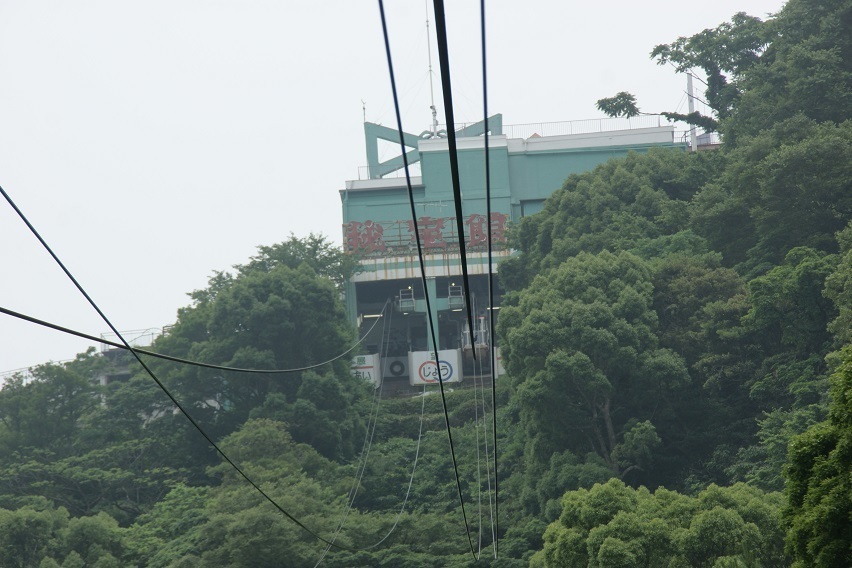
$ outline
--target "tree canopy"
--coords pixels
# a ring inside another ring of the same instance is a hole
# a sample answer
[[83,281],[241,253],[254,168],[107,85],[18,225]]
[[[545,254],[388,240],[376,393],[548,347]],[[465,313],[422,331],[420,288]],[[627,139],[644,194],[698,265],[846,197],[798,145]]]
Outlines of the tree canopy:
[[[110,375],[126,354],[88,352],[65,364],[47,364],[7,380],[0,390],[0,566],[330,566],[495,567],[546,566],[635,567],[850,566],[852,319],[852,127],[850,108],[852,1],[790,0],[779,13],[764,20],[742,14],[701,33],[656,46],[652,56],[682,72],[700,68],[708,76],[706,95],[724,142],[717,151],[689,153],[674,149],[634,153],[568,178],[539,211],[510,229],[514,255],[499,265],[504,297],[497,330],[508,375],[497,379],[497,410],[479,390],[465,386],[445,393],[472,535],[484,558],[473,561],[460,517],[441,400],[433,396],[386,400],[350,375],[346,357],[297,372],[261,375],[199,368],[151,359],[152,368],[212,437],[268,493],[320,535],[361,550],[330,550],[282,516],[210,449],[147,376],[137,372],[130,379]],[[352,347],[356,335],[341,306],[342,283],[356,270],[354,260],[318,235],[261,247],[246,263],[213,274],[152,348],[170,355],[226,366],[267,370],[314,366]],[[490,412],[497,411],[500,532],[488,531],[489,505],[494,499]],[[626,116],[640,110],[626,90],[603,104],[608,111]],[[500,538],[500,559],[488,558],[494,537]]]

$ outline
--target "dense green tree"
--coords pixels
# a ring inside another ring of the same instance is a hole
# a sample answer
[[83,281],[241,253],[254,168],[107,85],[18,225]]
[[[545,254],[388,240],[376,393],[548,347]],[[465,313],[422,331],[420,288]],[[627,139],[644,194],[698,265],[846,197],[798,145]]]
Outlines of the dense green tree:
[[730,162],[723,174],[695,197],[691,206],[693,228],[710,242],[714,249],[722,252],[727,265],[742,265],[741,271],[756,275],[781,262],[792,248],[803,246],[836,253],[835,233],[845,227],[852,217],[852,203],[849,190],[852,177],[852,123],[819,125],[800,115],[774,125],[759,134],[741,140],[738,147],[726,153]]
[[64,508],[53,509],[42,502],[15,510],[0,509],[0,566],[17,568],[71,566],[109,568],[121,566],[120,559],[124,554],[124,532],[113,518],[105,513],[87,517],[70,517]]
[[187,558],[197,558],[201,551],[200,544],[200,536],[195,529],[207,519],[206,505],[210,491],[210,487],[190,487],[183,485],[177,485],[145,514],[140,516],[127,532],[128,557],[135,562],[154,568],[165,567]]
[[[542,213],[524,218],[514,232],[512,246],[523,253],[500,264],[500,279],[510,291],[528,286],[534,275],[543,270],[554,268],[566,259],[583,251],[593,253],[603,251],[637,250],[644,244],[654,251],[654,241],[662,236],[675,234],[685,229],[689,219],[688,202],[702,186],[715,176],[721,164],[719,155],[712,153],[688,153],[675,150],[657,150],[642,154],[632,154],[623,159],[610,161],[587,173],[571,175],[546,203]],[[680,246],[694,246],[687,237],[673,244]]]
[[764,26],[771,34],[771,41],[760,54],[759,61],[747,70],[738,81],[741,94],[732,110],[730,119],[723,125],[727,143],[736,141],[741,137],[755,134],[799,113],[819,122],[841,123],[852,116],[852,69],[848,63],[852,58],[852,4],[847,0],[789,0],[775,17]]
[[763,418],[757,420],[759,428],[756,434],[756,443],[742,448],[737,452],[736,460],[726,471],[732,480],[745,482],[767,491],[782,491],[784,487],[783,469],[787,459],[789,441],[826,417],[827,410],[824,404],[812,404],[806,406],[787,410],[779,408],[766,412]]
[[745,293],[745,284],[735,272],[722,266],[720,254],[680,252],[674,254],[662,254],[652,256],[655,265],[653,281],[654,287],[653,305],[659,319],[661,345],[670,348],[685,358],[691,367],[709,350],[705,330],[710,320],[709,306],[730,300]]
[[319,277],[331,279],[341,290],[343,285],[357,270],[357,259],[329,241],[326,237],[312,233],[303,239],[292,235],[285,241],[271,246],[259,246],[257,255],[251,258],[247,264],[235,266],[240,275],[260,270],[266,272],[279,265],[283,265],[294,269],[306,263]]
[[[217,273],[210,279],[209,288],[192,293],[194,304],[179,311],[176,325],[155,343],[154,349],[173,355],[225,366],[258,369],[282,369],[299,368],[331,360],[351,347],[355,333],[346,317],[333,279],[352,272],[347,263],[323,238],[312,237],[304,240],[294,239],[273,247],[261,247],[261,253],[248,264],[237,267],[237,274]],[[347,457],[352,455],[363,431],[363,405],[367,387],[350,377],[346,358],[340,358],[314,371],[264,375],[214,370],[162,362],[151,363],[192,414],[215,437],[224,436],[239,426],[272,395],[266,410],[277,404],[279,417],[291,423],[293,435],[300,441],[315,442],[327,456]],[[163,414],[171,406],[161,398],[146,410],[148,415]]]
[[567,449],[578,454],[596,452],[617,476],[646,469],[653,449],[660,441],[648,419],[688,381],[684,360],[671,351],[659,348],[656,335],[657,317],[652,308],[651,269],[638,258],[627,253],[614,255],[605,251],[597,255],[582,253],[566,261],[557,269],[538,277],[518,298],[517,304],[503,308],[500,323],[507,369],[518,382],[516,395],[520,406],[520,419],[529,439],[527,455],[542,468],[553,453]]
[[672,63],[678,72],[687,72],[694,68],[701,68],[707,76],[705,99],[718,118],[723,120],[730,115],[742,94],[741,77],[759,63],[761,53],[773,37],[773,25],[744,13],[736,13],[731,20],[713,29],[706,29],[692,37],[680,37],[674,43],[657,45],[651,53],[661,65]]
[[[222,463],[212,472],[223,480],[220,486],[208,489],[178,486],[150,513],[141,517],[132,530],[134,555],[140,563],[153,566],[171,566],[174,562],[196,559],[206,566],[279,566],[284,558],[292,566],[312,566],[322,549],[314,538],[280,513],[227,464]],[[266,419],[250,420],[239,430],[221,441],[222,447],[247,475],[284,508],[314,530],[326,535],[331,534],[336,503],[345,490],[336,473],[336,467],[308,445],[295,443],[283,423]]]
[[68,512],[62,509],[57,510],[46,508],[27,507],[16,510],[0,509],[0,566],[12,568],[26,568],[37,565],[46,556],[61,554],[61,546],[57,539],[58,534],[68,526]]
[[841,354],[840,364],[831,377],[831,398],[828,420],[813,426],[791,441],[785,475],[788,481],[787,492],[789,503],[786,513],[789,530],[787,537],[788,550],[797,560],[797,566],[837,567],[852,565],[852,479],[849,474],[852,470],[852,347],[846,347]]
[[838,345],[852,344],[852,220],[846,228],[838,233],[838,241],[840,249],[840,256],[837,268],[826,280],[824,294],[833,301],[838,316],[828,324],[828,328],[833,334]]
[[0,440],[4,445],[3,452],[42,450],[50,450],[66,456],[80,428],[80,419],[99,404],[99,389],[90,376],[82,375],[62,365],[46,364],[33,368],[31,380],[18,376],[8,379],[0,390],[0,421],[2,425]]
[[0,472],[0,499],[9,505],[24,502],[31,496],[41,496],[49,499],[58,506],[62,506],[75,516],[92,515],[103,510],[125,521],[132,519],[168,492],[171,484],[186,477],[185,471],[163,464],[177,460],[166,460],[156,440],[146,439],[113,444],[105,448],[63,458],[50,453],[39,453],[30,458],[6,465]]
[[742,484],[729,488],[711,486],[693,498],[660,488],[653,493],[642,487],[634,490],[613,479],[604,484],[595,484],[592,488],[568,492],[563,496],[561,516],[544,532],[544,548],[535,555],[530,563],[531,567],[582,566],[606,568],[613,567],[662,566],[711,568],[720,557],[749,565],[788,566],[783,554],[783,532],[780,521],[781,498],[779,494],[767,494]]
[[788,253],[783,263],[749,283],[751,308],[741,321],[745,330],[760,339],[760,352],[764,358],[755,380],[749,381],[750,395],[770,408],[793,403],[802,406],[819,402],[825,390],[825,366],[823,360],[831,345],[831,338],[826,327],[836,314],[832,302],[823,296],[825,281],[836,265],[836,258],[808,248],[795,248]]
[[65,546],[85,559],[87,566],[97,566],[105,568],[109,566],[119,566],[118,560],[124,554],[124,532],[119,526],[116,520],[107,514],[102,512],[97,515],[71,518],[68,523],[68,531]]

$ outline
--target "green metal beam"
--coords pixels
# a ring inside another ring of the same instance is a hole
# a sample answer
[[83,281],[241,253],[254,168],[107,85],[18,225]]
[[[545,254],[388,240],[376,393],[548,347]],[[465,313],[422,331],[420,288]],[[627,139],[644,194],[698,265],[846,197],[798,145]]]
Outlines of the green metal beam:
[[[371,179],[377,179],[387,174],[405,167],[401,156],[379,163],[378,150],[378,141],[383,140],[395,143],[399,143],[399,131],[373,123],[365,122],[364,127],[368,165]],[[417,148],[420,137],[409,133],[403,133],[403,141],[406,147],[410,147],[415,149],[406,153],[409,158],[409,164],[420,160]]]
[[[399,143],[399,134],[397,130],[373,123],[365,122],[364,126],[367,157],[370,179],[377,179],[404,167],[404,161],[402,155],[379,163],[378,141],[383,140],[395,143]],[[427,139],[433,134],[427,130],[418,135],[403,132],[403,142],[405,146],[413,149],[406,152],[409,165],[420,161],[418,149],[418,142],[423,139]],[[472,137],[484,135],[484,120],[463,128],[456,132],[456,137]],[[489,129],[492,135],[502,135],[502,114],[497,113],[488,119]],[[441,137],[441,131],[437,134]],[[445,137],[446,132],[442,131]]]

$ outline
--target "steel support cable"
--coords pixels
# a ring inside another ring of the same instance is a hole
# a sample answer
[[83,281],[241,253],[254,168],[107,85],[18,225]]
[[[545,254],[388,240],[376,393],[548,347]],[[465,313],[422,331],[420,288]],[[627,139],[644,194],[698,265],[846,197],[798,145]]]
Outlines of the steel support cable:
[[[393,524],[386,534],[378,541],[372,545],[363,548],[366,550],[376,548],[389,538],[396,529],[406,508],[410,495],[419,458],[422,439],[423,427],[425,411],[426,387],[424,384],[421,396],[421,407],[419,421],[419,426],[417,442],[415,448],[415,452],[408,484],[404,498]],[[313,568],[317,567],[324,557]]]
[[[489,522],[492,547],[494,542],[495,533],[494,520],[494,507],[491,476],[491,470],[489,446],[488,441],[488,413],[486,401],[486,391],[484,375],[484,365],[481,357],[479,360],[479,387],[481,391],[482,428],[483,432],[482,445],[484,446],[485,464],[488,502]],[[476,418],[477,436],[477,452],[479,452],[479,440],[478,433],[479,421],[478,414]],[[481,467],[479,460],[479,454],[477,454],[477,467]],[[475,396],[475,402],[480,402]],[[477,386],[475,381],[474,385]]]
[[[376,543],[361,550],[369,550],[377,547],[387,540],[396,529],[401,519],[401,517],[407,505],[413,485],[413,481],[419,458],[422,439],[423,427],[425,411],[426,389],[426,385],[424,385],[421,395],[421,407],[418,436],[412,467],[406,492],[400,509],[393,524],[386,534]],[[318,563],[314,568],[320,565]]]
[[497,540],[495,508],[495,500],[491,480],[491,461],[488,443],[488,434],[487,430],[488,423],[486,419],[487,413],[485,407],[485,402],[483,398],[483,425],[486,467],[486,472],[488,489],[489,503],[489,512],[493,552],[495,560],[497,552],[496,545]]
[[[482,547],[482,501],[481,464],[479,429],[479,399],[477,387],[477,381],[474,377],[474,399],[475,421],[474,425],[475,433],[476,459],[477,491],[478,531],[478,537],[477,552],[481,559]],[[474,368],[474,375],[477,376],[477,367],[479,367],[479,376],[481,382],[481,358],[473,360]],[[472,350],[475,350],[475,345],[472,345]],[[486,419],[483,413],[483,421]],[[483,398],[484,396],[484,385],[483,387]]]
[[[490,456],[488,442],[488,426],[484,374],[484,366],[481,356],[474,364],[476,373],[475,377],[479,377],[479,382],[474,378],[475,425],[476,431],[477,459],[477,481],[481,493],[481,473],[480,446],[484,445],[485,462],[489,517],[491,533],[491,542],[493,547],[495,537],[494,516],[494,507],[491,478]],[[481,443],[479,436],[479,404],[481,400],[483,438]],[[481,389],[481,399],[477,393],[477,389]],[[481,512],[481,494],[480,492],[480,510]],[[480,543],[482,537],[480,533]]]
[[[481,559],[482,549],[482,466],[480,447],[481,448],[479,428],[479,391],[482,391],[482,409],[483,429],[484,429],[485,419],[484,384],[482,380],[483,371],[482,358],[480,357],[472,360],[474,370],[473,379],[474,405],[475,418],[474,422],[476,457],[476,477],[478,526],[477,553]],[[471,347],[474,352],[476,348],[475,341],[472,333],[471,342]],[[474,299],[474,311],[476,311],[476,304]],[[477,332],[481,331],[477,327]],[[486,431],[483,435],[487,435]]]
[[415,453],[408,485],[402,505],[398,513],[394,523],[384,537],[373,546],[377,546],[384,542],[394,531],[397,527],[407,504],[413,484],[414,477],[419,457],[422,438],[423,426],[425,410],[426,387],[424,384],[421,396],[421,406],[419,430],[417,443],[415,449]]
[[[250,369],[217,365],[180,358],[137,348],[130,348],[124,344],[111,341],[87,334],[11,310],[0,306],[0,312],[7,315],[64,333],[124,350],[132,350],[140,354],[187,365],[211,369],[234,372],[261,374],[280,374],[304,371],[320,367],[335,361],[350,353],[362,343],[378,323],[381,318],[377,318],[366,334],[347,350],[331,359],[323,362],[299,368],[266,370],[262,369]],[[389,304],[387,302],[382,309],[382,314]]]
[[[417,229],[415,205],[406,148],[394,73],[383,0],[378,0],[390,80],[401,149],[412,220],[415,228],[414,232],[427,311],[433,350],[437,360],[439,353],[437,346],[434,323],[428,289],[424,258],[420,233]],[[463,520],[471,553],[475,560],[479,560],[474,550],[465,508],[451,428],[443,383],[443,378],[440,364],[436,361],[442,403],[456,484],[457,492],[461,508]]]
[[482,393],[482,409],[483,431],[483,442],[485,455],[487,490],[489,501],[489,513],[492,541],[492,549],[496,540],[495,514],[494,507],[494,497],[491,480],[491,468],[490,455],[488,443],[488,422],[486,418],[488,414],[486,400],[484,378],[484,370],[482,367],[481,357],[480,359],[480,374]]
[[[365,472],[368,458],[370,452],[375,431],[384,383],[383,381],[374,390],[374,403],[370,410],[370,415],[359,460],[359,464],[347,497],[348,501],[334,534],[331,538],[332,542],[336,540],[343,528],[353,506]],[[392,325],[392,310],[383,324],[381,345],[386,346],[385,334],[387,330],[389,338]],[[330,550],[330,546],[326,545],[314,568],[320,565]],[[384,347],[383,357],[387,355],[387,347]],[[386,307],[390,300],[385,303]]]
[[480,0],[480,14],[483,98],[484,129],[484,142],[486,205],[486,216],[489,229],[487,233],[487,257],[489,324],[489,352],[492,383],[491,393],[492,403],[492,440],[494,483],[494,557],[499,558],[499,546],[498,542],[499,526],[499,510],[497,428],[496,382],[497,370],[494,343],[495,345],[494,321],[495,317],[492,263],[493,259],[493,246],[491,226],[491,188],[489,138],[488,113],[488,103],[486,41],[486,21],[485,0]]
[[[454,199],[459,246],[467,319],[469,323],[469,335],[472,343],[474,325],[470,294],[469,277],[466,254],[464,223],[458,159],[452,98],[452,93],[446,25],[443,0],[433,0],[435,15],[435,24],[443,95],[449,156]],[[474,360],[476,360],[475,348],[472,352]],[[490,217],[487,221],[490,234]]]
[[361,550],[335,544],[310,529],[297,518],[286,510],[258,485],[228,456],[201,426],[185,409],[142,359],[139,353],[130,345],[55,253],[3,188],[0,186],[0,193],[10,205],[40,243],[110,329],[116,335],[127,350],[131,352],[139,363],[174,405],[224,460],[252,487],[268,502],[287,518],[315,539],[340,549],[355,552]]

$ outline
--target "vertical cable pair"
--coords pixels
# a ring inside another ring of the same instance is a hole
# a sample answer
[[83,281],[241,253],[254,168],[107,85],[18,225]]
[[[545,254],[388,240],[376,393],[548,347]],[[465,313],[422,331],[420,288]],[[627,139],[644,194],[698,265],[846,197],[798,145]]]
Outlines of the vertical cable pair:
[[[454,122],[445,11],[443,0],[434,0],[434,5],[445,114],[447,123],[447,134],[460,254],[468,327],[472,338],[474,326],[470,296],[469,276],[467,263],[458,160]],[[423,250],[417,223],[414,199],[401,119],[400,109],[383,0],[378,1],[392,92],[412,219],[415,229],[415,237],[431,335],[433,350],[438,357],[438,349],[435,337],[430,298],[428,292]],[[458,496],[471,553],[475,559],[479,559],[474,549],[464,502],[440,366],[438,366],[439,383]],[[493,308],[493,281],[491,273],[492,257],[490,190],[490,165],[488,141],[487,101],[485,105],[485,132],[486,190],[488,234],[488,249],[487,262],[489,298],[489,306]],[[495,504],[497,500],[496,467],[497,463],[496,442],[496,384],[492,378],[493,441],[495,481]],[[487,94],[487,76],[485,68],[485,23],[484,0],[481,0],[482,49],[483,67],[483,89]],[[493,368],[493,309],[490,326],[491,334],[491,363]],[[498,551],[495,527],[495,558]]]

